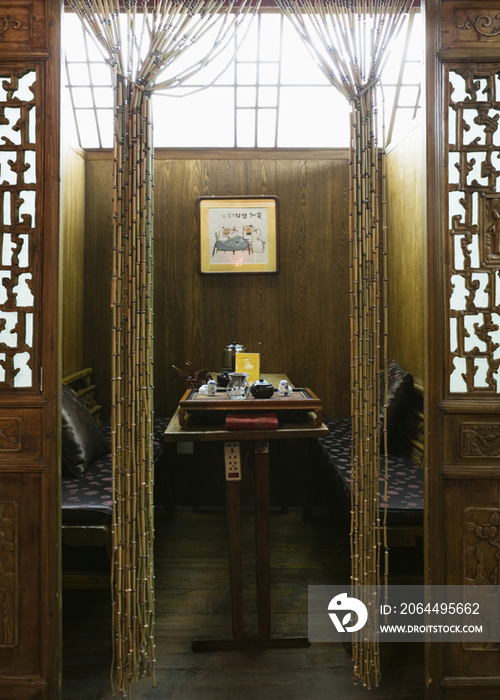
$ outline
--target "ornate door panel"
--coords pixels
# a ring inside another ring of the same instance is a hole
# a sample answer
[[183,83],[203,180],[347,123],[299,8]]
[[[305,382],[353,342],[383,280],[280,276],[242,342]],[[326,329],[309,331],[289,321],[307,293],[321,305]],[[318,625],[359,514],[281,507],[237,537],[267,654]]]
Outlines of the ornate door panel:
[[[431,584],[500,584],[500,153],[500,18],[498,2],[436,2],[427,7],[428,243],[428,312],[427,402],[427,483],[428,543],[428,579]],[[431,698],[458,700],[475,697],[494,698],[500,697],[500,644],[470,644],[429,644],[428,678]]]
[[0,697],[4,700],[46,700],[59,697],[59,658],[58,533],[58,358],[57,315],[59,184],[59,0],[0,1]]

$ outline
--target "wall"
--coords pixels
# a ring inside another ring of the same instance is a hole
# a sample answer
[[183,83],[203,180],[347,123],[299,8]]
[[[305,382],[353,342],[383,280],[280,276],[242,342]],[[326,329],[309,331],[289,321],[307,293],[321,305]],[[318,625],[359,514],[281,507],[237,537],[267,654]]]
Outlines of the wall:
[[62,254],[62,280],[63,284],[62,301],[62,374],[64,376],[84,367],[84,254],[85,228],[85,161],[83,152],[65,144],[63,148],[62,197],[62,224],[61,228]]
[[[315,151],[159,151],[155,153],[155,411],[172,414],[183,391],[183,382],[171,370],[172,363],[182,368],[188,359],[198,368],[220,369],[223,347],[234,340],[244,344],[249,351],[258,351],[260,341],[262,371],[287,373],[296,385],[310,386],[323,400],[326,415],[349,416],[349,372],[348,153],[343,150]],[[197,197],[203,195],[259,195],[264,194],[279,196],[280,271],[278,275],[224,276],[200,276],[197,271]],[[110,386],[110,307],[112,156],[108,153],[88,152],[86,176],[86,268],[85,315],[86,363],[94,367],[98,386]],[[105,411],[109,408],[109,398],[100,395]]]
[[389,359],[393,358],[404,368],[413,374],[416,386],[424,387],[424,259],[423,255],[424,227],[423,216],[424,212],[423,197],[424,146],[422,125],[419,124],[387,154],[386,181],[387,186],[388,290],[389,324],[388,351]]

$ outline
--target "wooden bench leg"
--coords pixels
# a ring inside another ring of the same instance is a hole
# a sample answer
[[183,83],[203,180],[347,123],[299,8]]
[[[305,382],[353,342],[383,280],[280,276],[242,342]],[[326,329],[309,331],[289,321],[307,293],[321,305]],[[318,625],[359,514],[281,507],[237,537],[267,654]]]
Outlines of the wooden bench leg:
[[192,501],[193,512],[197,513],[201,513],[201,498],[206,477],[206,474],[202,467],[202,446],[197,443],[193,443],[193,453],[191,457],[193,473],[194,477],[191,482],[192,494],[193,503]]
[[302,511],[302,520],[305,522],[312,520],[312,507],[313,509],[316,494],[318,479],[318,466],[315,460],[313,458],[307,465],[308,470],[306,491],[304,499],[304,503]]
[[278,455],[278,482],[279,490],[280,510],[282,514],[288,514],[288,471],[287,467],[289,462],[289,441],[276,441],[280,444],[277,445]]

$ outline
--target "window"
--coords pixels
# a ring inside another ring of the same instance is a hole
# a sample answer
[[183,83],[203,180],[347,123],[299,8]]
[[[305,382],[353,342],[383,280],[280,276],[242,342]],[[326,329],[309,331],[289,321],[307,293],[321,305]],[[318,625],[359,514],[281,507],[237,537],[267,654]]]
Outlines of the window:
[[[314,148],[349,147],[349,104],[329,83],[290,24],[280,13],[260,13],[254,20],[236,56],[227,54],[195,75],[183,85],[165,94],[153,94],[153,109],[156,147],[309,147]],[[65,122],[73,125],[74,137],[82,148],[112,148],[113,126],[111,73],[91,39],[84,34],[77,16],[67,12],[65,16],[65,52],[68,116]],[[394,139],[408,123],[408,113],[414,119],[419,108],[422,43],[420,14],[411,14],[410,19],[397,42],[384,75],[385,116],[389,140]],[[195,61],[192,53],[188,61]]]
[[400,35],[396,40],[386,65],[383,71],[383,91],[386,102],[385,118],[386,134],[386,143],[391,143],[399,139],[407,133],[412,122],[418,115],[421,103],[421,86],[423,66],[423,57],[424,39],[422,17],[420,13],[412,11]]

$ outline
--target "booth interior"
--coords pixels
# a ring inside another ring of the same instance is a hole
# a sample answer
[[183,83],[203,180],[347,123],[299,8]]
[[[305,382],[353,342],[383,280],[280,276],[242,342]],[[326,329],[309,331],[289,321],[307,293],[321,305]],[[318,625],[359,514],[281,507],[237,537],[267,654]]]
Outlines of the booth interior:
[[[157,419],[173,417],[186,383],[171,368],[191,362],[195,369],[220,373],[223,347],[232,342],[242,343],[249,352],[260,352],[260,373],[286,374],[296,387],[309,387],[320,399],[325,419],[347,419],[350,415],[349,185],[349,152],[345,149],[168,149],[155,150],[154,241],[154,408]],[[67,377],[89,367],[92,371],[90,382],[99,405],[101,421],[109,419],[111,375],[112,152],[108,150],[81,150],[67,144],[64,149],[62,377]],[[422,127],[418,123],[406,137],[389,149],[386,162],[388,277],[388,357],[413,377],[411,404],[414,435],[406,435],[406,452],[413,462],[421,462],[421,424],[424,371],[423,228],[423,140]],[[210,196],[262,196],[278,197],[278,274],[198,274],[199,229],[198,198]],[[164,445],[155,466],[155,501],[172,518],[176,507],[223,508],[225,475],[221,465],[221,443],[206,444],[192,454],[180,454],[175,443]],[[316,454],[308,440],[298,440],[291,450],[273,444],[271,450],[281,450],[280,469],[271,469],[271,506],[285,511],[287,507],[303,507],[308,496],[311,506],[338,506],[340,496],[325,474],[319,470],[320,484],[310,485]],[[242,483],[242,506],[252,503]]]

